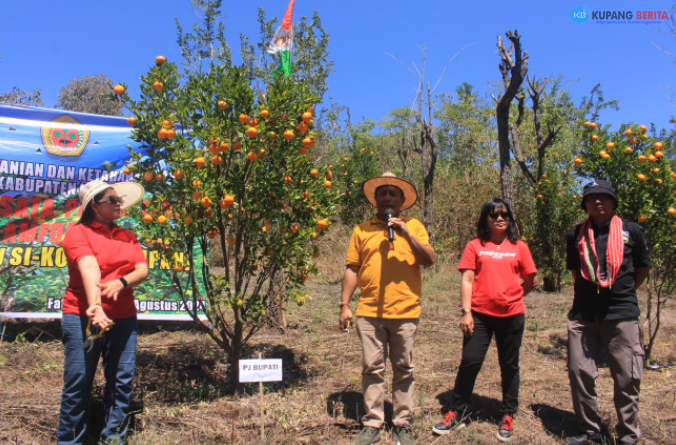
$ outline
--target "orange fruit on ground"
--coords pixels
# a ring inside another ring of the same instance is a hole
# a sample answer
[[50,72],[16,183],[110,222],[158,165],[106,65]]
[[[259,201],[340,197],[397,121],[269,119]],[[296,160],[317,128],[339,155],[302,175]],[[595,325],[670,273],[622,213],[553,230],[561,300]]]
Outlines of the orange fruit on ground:
[[259,120],[254,117],[248,121],[248,125],[251,127],[255,127],[259,125]]
[[667,209],[667,211],[668,215],[673,216],[675,216],[676,214],[676,208],[671,207]]
[[153,217],[151,215],[147,214],[143,216],[143,221],[147,223],[152,223],[153,219]]
[[286,140],[289,141],[294,138],[294,131],[290,129],[286,129],[283,135]]
[[631,145],[635,145],[637,143],[637,139],[635,138],[630,138],[628,141],[629,144]]
[[213,156],[211,159],[212,164],[217,165],[221,165],[222,161],[222,158],[219,156]]
[[253,138],[257,137],[258,133],[258,129],[252,126],[252,127],[247,128],[246,133],[246,134],[249,138]]
[[155,175],[155,181],[159,182],[163,182],[164,178],[163,175],[158,173],[159,174]]
[[318,175],[318,170],[316,169],[312,169],[309,174],[312,178],[316,178]]
[[312,147],[315,143],[315,141],[311,138],[307,137],[309,138],[304,138],[302,142],[303,146],[307,148]]
[[113,90],[116,95],[122,95],[125,91],[125,89],[123,85],[119,84],[114,86]]
[[632,128],[627,128],[629,129],[626,129],[624,133],[626,137],[630,137],[631,136],[633,132]]
[[663,157],[664,155],[662,151],[656,151],[654,155],[655,155],[656,159],[657,157],[658,159]]
[[163,225],[167,223],[167,217],[163,215],[159,215],[161,216],[158,216],[157,221],[159,224]]
[[625,147],[625,151],[627,154],[631,154],[633,151],[633,149],[632,148],[628,146],[629,147]]
[[640,163],[642,163],[647,159],[646,156],[643,155],[639,155],[637,159]]
[[647,131],[647,126],[643,125],[640,126],[640,130],[643,134],[644,133]]
[[327,189],[331,187],[332,183],[330,182],[332,181],[326,180],[324,184]]
[[159,81],[155,81],[153,84],[153,88],[157,91],[159,92],[160,91],[163,89],[163,83]]
[[638,218],[638,221],[641,222],[645,222],[647,219],[648,218],[644,215],[640,215]]
[[307,148],[303,147],[300,147],[298,151],[299,154],[303,156],[305,156],[306,155],[308,151]]
[[663,145],[663,143],[659,141],[654,144],[655,149],[659,151],[660,150],[662,149]]
[[242,112],[239,116],[239,121],[243,124],[247,123],[249,120],[249,118],[247,114],[243,113]]
[[200,204],[204,207],[208,207],[212,205],[212,201],[210,198],[206,197],[205,197],[200,200]]
[[236,150],[240,150],[242,146],[243,145],[239,142],[235,142],[233,145],[233,149]]
[[144,179],[147,181],[152,181],[154,179],[155,175],[153,172],[146,172],[144,175]]
[[156,57],[156,63],[157,65],[161,65],[165,63],[167,59],[164,56],[160,55]]
[[591,136],[591,140],[595,142],[599,139],[598,135],[595,134]]
[[196,160],[195,158],[195,164],[197,168],[202,168],[205,166],[206,162],[204,158],[200,157],[199,156]]
[[641,182],[645,181],[645,175],[643,174],[638,174],[637,179]]
[[193,222],[193,218],[189,216],[186,216],[183,221],[187,225],[191,224]]
[[249,152],[247,155],[248,160],[252,162],[256,161],[258,157],[258,155],[257,154],[253,152]]
[[306,112],[302,114],[301,119],[306,123],[311,121],[312,119],[312,113],[308,112]]
[[326,179],[331,180],[333,176],[333,173],[330,171],[328,171],[325,176],[326,176]]
[[129,168],[125,168],[124,167],[123,172],[125,175],[129,175],[131,174],[131,170]]
[[128,125],[133,126],[137,125],[136,124],[136,118],[132,116],[133,117],[129,117],[127,120]]
[[269,116],[269,111],[267,109],[263,109],[262,111],[261,109],[260,115],[263,119],[267,119]]
[[614,143],[613,142],[609,142],[606,144],[606,148],[608,149],[612,149],[614,147]]
[[226,102],[223,100],[219,100],[217,103],[217,107],[221,110],[225,110],[225,109],[227,106]]

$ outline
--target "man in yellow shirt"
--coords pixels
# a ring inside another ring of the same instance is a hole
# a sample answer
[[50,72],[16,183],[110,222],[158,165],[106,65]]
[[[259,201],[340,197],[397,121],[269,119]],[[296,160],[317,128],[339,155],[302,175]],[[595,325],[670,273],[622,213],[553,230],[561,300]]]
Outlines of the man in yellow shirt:
[[353,317],[349,304],[356,287],[360,288],[355,325],[362,344],[363,354],[362,382],[366,414],[362,419],[363,428],[354,441],[354,445],[370,445],[380,440],[380,431],[384,423],[385,362],[388,354],[393,372],[392,388],[394,433],[400,445],[411,445],[415,443],[411,427],[413,403],[413,347],[420,314],[420,302],[422,283],[420,266],[432,266],[435,258],[428,234],[420,221],[400,216],[400,212],[413,206],[417,199],[417,191],[412,184],[389,173],[364,181],[363,188],[365,196],[377,210],[376,216],[355,228],[350,242],[343,279],[339,323],[344,330]]

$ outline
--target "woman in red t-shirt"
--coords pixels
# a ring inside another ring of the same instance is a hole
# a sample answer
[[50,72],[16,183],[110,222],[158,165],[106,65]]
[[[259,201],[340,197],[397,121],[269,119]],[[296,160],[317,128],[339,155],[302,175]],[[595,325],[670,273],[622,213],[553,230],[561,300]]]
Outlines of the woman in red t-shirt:
[[477,226],[478,237],[467,244],[458,268],[462,275],[460,294],[461,294],[462,314],[460,328],[464,336],[462,360],[456,379],[449,411],[442,422],[432,428],[436,434],[446,434],[455,428],[465,427],[464,420],[468,415],[468,406],[476,378],[480,370],[493,335],[495,336],[502,379],[503,402],[497,436],[501,441],[510,441],[513,431],[513,417],[518,409],[519,367],[519,352],[525,324],[525,314],[524,298],[536,285],[536,270],[528,246],[518,239],[512,212],[507,202],[501,199],[492,199],[484,204]]
[[[121,210],[139,201],[144,193],[143,187],[135,183],[117,183],[112,185],[96,180],[82,186],[78,195],[83,209],[80,221],[68,229],[63,242],[69,270],[69,283],[62,301],[62,339],[65,347],[64,380],[57,436],[57,444],[81,444],[85,435],[93,381],[99,359],[102,355],[106,383],[104,397],[104,427],[101,433],[102,442],[122,445],[126,429],[131,396],[136,354],[137,321],[132,287],[141,284],[148,276],[148,266],[137,238],[130,232],[115,225],[113,221],[120,217]],[[94,342],[87,341],[86,331],[90,322],[92,334],[100,330],[106,331]]]

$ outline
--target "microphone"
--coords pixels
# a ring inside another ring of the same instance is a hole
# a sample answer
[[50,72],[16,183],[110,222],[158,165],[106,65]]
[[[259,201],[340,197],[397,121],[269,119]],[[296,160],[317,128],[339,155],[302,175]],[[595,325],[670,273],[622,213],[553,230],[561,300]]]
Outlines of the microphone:
[[[390,219],[395,217],[396,215],[393,209],[391,208],[386,208],[384,212],[388,222],[389,222]],[[388,228],[388,237],[390,242],[392,242],[395,238],[394,232],[393,228],[390,226]]]

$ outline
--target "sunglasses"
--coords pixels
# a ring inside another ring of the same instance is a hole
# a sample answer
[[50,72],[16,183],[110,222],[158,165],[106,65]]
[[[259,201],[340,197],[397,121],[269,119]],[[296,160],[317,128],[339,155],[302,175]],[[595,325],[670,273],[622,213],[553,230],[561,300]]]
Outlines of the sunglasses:
[[108,197],[103,199],[99,201],[96,202],[99,203],[105,203],[107,202],[113,204],[118,204],[122,205],[124,203],[124,199],[121,197],[110,196]]
[[494,220],[496,220],[499,218],[497,217],[501,217],[505,220],[507,220],[511,217],[510,216],[508,212],[497,212],[489,214],[489,217]]

